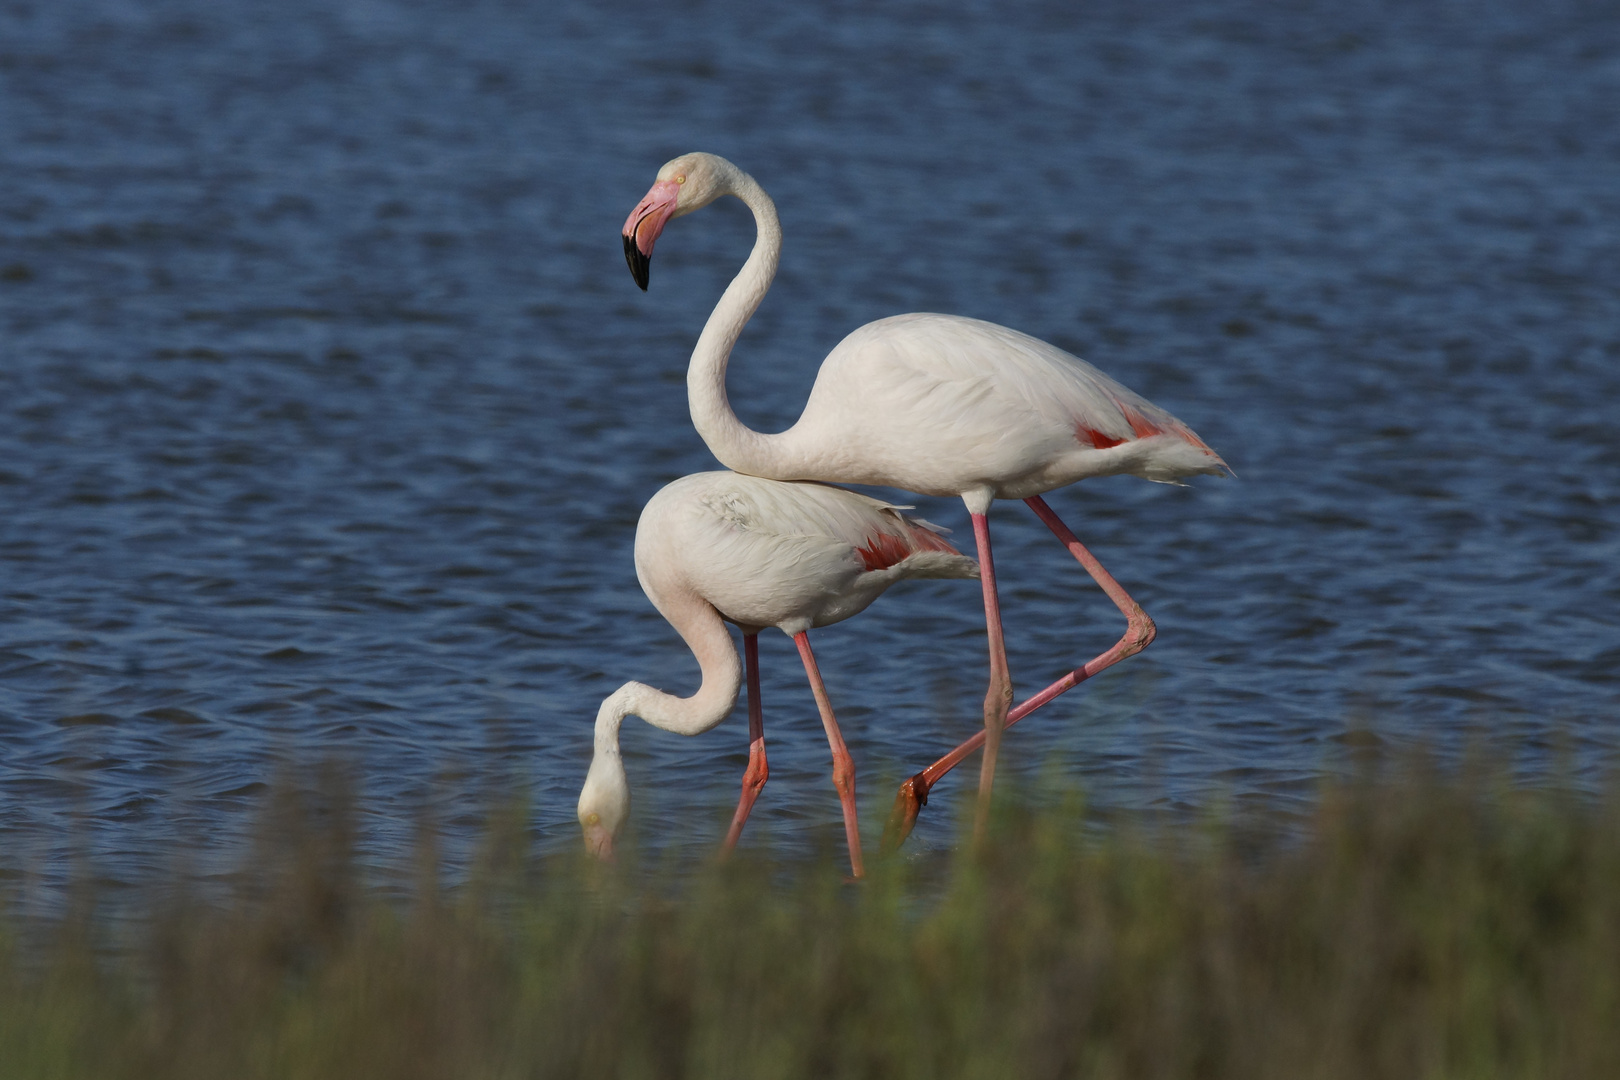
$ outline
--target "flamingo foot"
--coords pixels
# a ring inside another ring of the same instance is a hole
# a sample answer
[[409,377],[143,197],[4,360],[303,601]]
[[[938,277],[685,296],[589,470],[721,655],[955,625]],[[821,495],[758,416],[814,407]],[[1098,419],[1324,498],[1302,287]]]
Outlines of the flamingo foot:
[[929,786],[925,771],[919,773],[900,784],[893,807],[885,825],[880,846],[881,853],[888,854],[895,853],[910,835],[921,807],[927,805]]

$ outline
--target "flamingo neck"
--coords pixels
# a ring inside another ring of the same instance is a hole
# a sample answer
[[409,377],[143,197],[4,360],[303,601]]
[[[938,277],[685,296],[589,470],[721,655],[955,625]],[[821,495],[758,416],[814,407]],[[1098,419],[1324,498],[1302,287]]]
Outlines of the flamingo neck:
[[769,435],[752,430],[742,423],[729,404],[725,383],[729,357],[743,329],[770,288],[779,263],[782,233],[774,202],[753,178],[738,169],[729,182],[729,190],[750,208],[756,221],[757,237],[751,253],[711,313],[694,350],[688,370],[689,405],[695,428],[718,460],[731,470],[774,479],[797,479],[780,435]]
[[703,676],[699,689],[690,697],[680,698],[639,682],[627,682],[601,703],[596,719],[593,757],[577,807],[582,823],[593,814],[609,838],[619,833],[629,809],[629,787],[618,741],[624,717],[635,714],[658,728],[684,735],[697,735],[715,726],[734,709],[743,673],[734,644],[717,611],[697,597],[687,597],[677,604],[660,604],[660,609],[679,632],[698,661]]
[[700,665],[701,687],[689,697],[678,697],[639,682],[626,683],[600,705],[596,724],[595,753],[618,757],[618,731],[625,716],[637,715],[656,727],[684,735],[696,735],[708,730],[728,716],[734,706],[741,686],[742,669],[734,643],[719,614],[707,603],[692,595],[677,603],[660,604],[660,609],[679,632]]

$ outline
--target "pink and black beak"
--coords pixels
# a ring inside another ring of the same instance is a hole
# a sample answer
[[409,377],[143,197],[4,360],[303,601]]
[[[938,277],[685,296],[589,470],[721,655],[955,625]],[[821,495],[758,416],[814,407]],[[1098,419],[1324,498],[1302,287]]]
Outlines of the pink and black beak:
[[654,244],[675,209],[681,186],[673,180],[657,181],[626,220],[622,233],[627,264],[638,286],[644,291],[648,289],[650,260]]

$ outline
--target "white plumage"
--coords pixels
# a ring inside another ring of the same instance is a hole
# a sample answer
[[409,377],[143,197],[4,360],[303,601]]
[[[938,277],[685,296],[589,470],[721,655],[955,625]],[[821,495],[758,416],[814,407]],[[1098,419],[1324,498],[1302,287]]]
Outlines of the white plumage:
[[674,591],[693,591],[748,634],[773,625],[790,636],[811,628],[829,625],[859,613],[894,582],[909,577],[977,577],[976,563],[950,546],[935,525],[900,514],[900,508],[855,492],[819,483],[782,483],[726,472],[709,472],[681,478],[658,492],[644,509],[637,531],[636,566],[643,588],[662,612],[660,597]]
[[1224,466],[1182,422],[1087,364],[1046,342],[995,324],[951,315],[913,313],[879,320],[858,328],[835,347],[824,361],[799,423],[777,438],[804,446],[797,455],[817,459],[817,479],[835,475],[843,482],[881,484],[933,495],[957,495],[989,488],[995,498],[1024,498],[1092,476],[1128,473],[1159,481],[1173,481],[1198,472],[1223,472]]
[[[865,495],[819,483],[786,483],[727,472],[709,472],[680,478],[659,491],[645,506],[637,528],[635,559],[638,577],[648,597],[688,644],[702,669],[702,684],[694,695],[682,699],[638,682],[627,683],[601,703],[596,722],[595,753],[577,808],[588,850],[607,857],[628,813],[629,791],[617,740],[623,717],[636,714],[658,727],[691,736],[718,724],[734,707],[743,675],[724,619],[742,628],[751,670],[757,656],[754,635],[772,625],[796,639],[835,755],[834,777],[843,803],[854,873],[862,874],[858,828],[854,812],[854,775],[810,650],[806,631],[857,615],[893,583],[904,578],[977,578],[976,561],[956,551],[938,528]],[[726,846],[733,845],[766,775],[757,682],[750,670],[751,762]]]

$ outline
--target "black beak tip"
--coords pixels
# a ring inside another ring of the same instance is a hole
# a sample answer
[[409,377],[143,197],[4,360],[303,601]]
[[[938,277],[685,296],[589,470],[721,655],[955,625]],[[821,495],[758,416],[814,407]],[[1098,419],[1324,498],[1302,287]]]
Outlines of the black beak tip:
[[650,258],[641,253],[633,235],[623,235],[625,256],[628,266],[635,281],[642,291],[647,291],[648,287],[650,267]]

